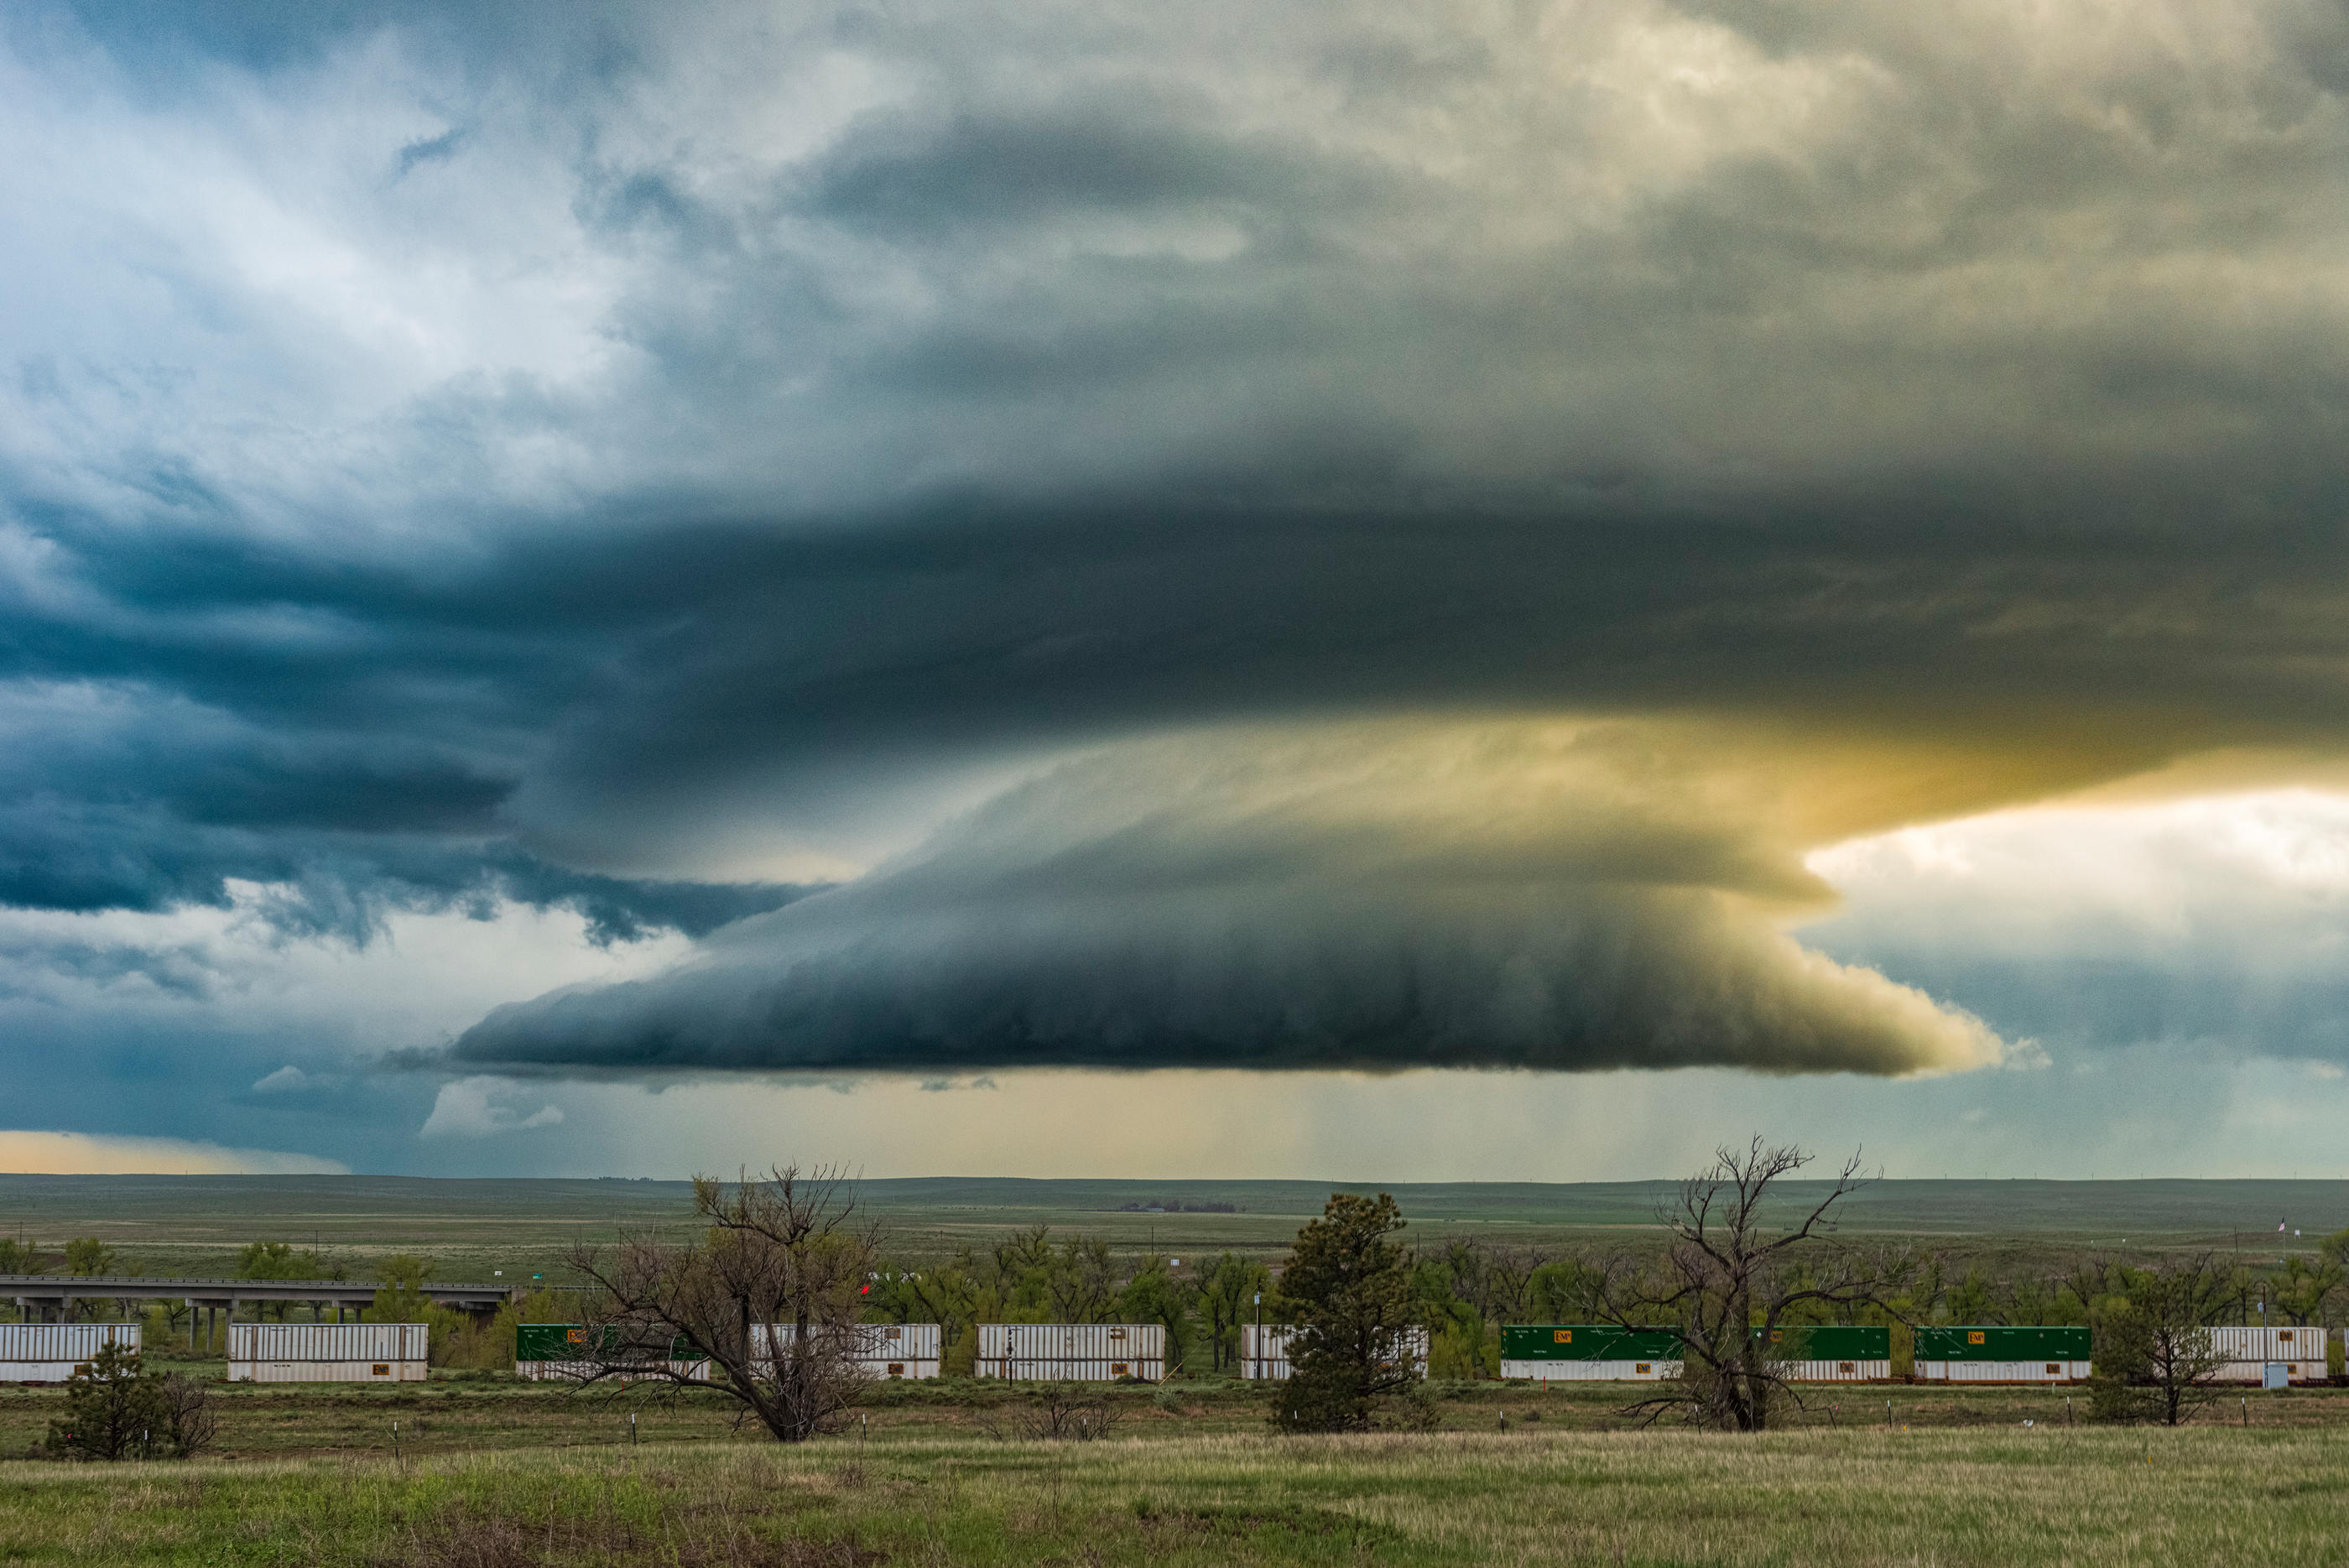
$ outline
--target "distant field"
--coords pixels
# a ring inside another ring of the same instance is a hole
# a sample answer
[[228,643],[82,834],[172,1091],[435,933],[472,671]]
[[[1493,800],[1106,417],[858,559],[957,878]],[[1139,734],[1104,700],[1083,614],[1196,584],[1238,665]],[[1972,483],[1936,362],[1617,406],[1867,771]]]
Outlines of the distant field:
[[0,1477],[0,1563],[10,1564],[404,1564],[420,1568],[601,1568],[605,1565],[1127,1564],[1692,1564],[2180,1565],[2340,1563],[2349,1554],[2349,1449],[2326,1431],[2290,1428],[2143,1432],[2053,1428],[1888,1431],[1883,1428],[1799,1431],[1752,1438],[1547,1430],[1311,1440],[1239,1432],[1057,1445],[932,1433],[892,1441],[825,1440],[796,1449],[734,1444],[287,1459],[244,1465],[7,1466]]
[[[283,1177],[64,1177],[0,1175],[0,1232],[56,1245],[70,1235],[100,1235],[150,1272],[193,1275],[229,1272],[243,1243],[265,1237],[318,1248],[359,1268],[386,1252],[419,1251],[439,1258],[443,1279],[555,1273],[574,1240],[606,1238],[626,1229],[689,1224],[689,1187],[683,1182]],[[2006,1262],[2057,1259],[2087,1249],[2126,1256],[2180,1247],[2239,1248],[2256,1254],[2312,1250],[2322,1236],[2349,1226],[2349,1183],[2335,1181],[1888,1181],[1867,1189],[1847,1206],[1849,1230]],[[1105,1235],[1119,1251],[1278,1252],[1331,1191],[1382,1185],[1286,1181],[1126,1181],[915,1179],[861,1182],[860,1201],[889,1228],[895,1254],[920,1260],[1037,1223]],[[1524,1184],[1390,1184],[1423,1242],[1460,1235],[1546,1247],[1598,1246],[1640,1234],[1672,1190],[1671,1183]],[[1123,1206],[1164,1200],[1234,1204],[1236,1214],[1129,1212]],[[1791,1218],[1816,1188],[1787,1187],[1780,1212]],[[2277,1236],[2279,1217],[2303,1234]]]

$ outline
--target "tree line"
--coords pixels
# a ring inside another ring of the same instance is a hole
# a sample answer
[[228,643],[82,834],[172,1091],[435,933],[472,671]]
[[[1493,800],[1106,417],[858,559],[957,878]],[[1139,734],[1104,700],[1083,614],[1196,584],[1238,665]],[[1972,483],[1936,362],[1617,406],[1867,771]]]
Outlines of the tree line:
[[[1741,1430],[1762,1430],[1803,1397],[1785,1375],[1785,1331],[1828,1324],[2075,1324],[2096,1331],[2095,1411],[2110,1418],[2183,1420],[2208,1392],[2211,1324],[2249,1322],[2256,1303],[2290,1324],[2317,1323],[2340,1306],[2349,1231],[2264,1271],[2207,1251],[2147,1266],[2090,1260],[2057,1275],[1992,1281],[1977,1266],[1952,1282],[1940,1257],[1840,1233],[1838,1207],[1865,1183],[1856,1156],[1806,1208],[1789,1210],[1775,1196],[1811,1157],[1755,1139],[1689,1179],[1658,1215],[1664,1234],[1604,1250],[1553,1252],[1469,1240],[1413,1249],[1392,1197],[1335,1194],[1277,1269],[1229,1251],[1184,1266],[1162,1253],[1121,1261],[1104,1239],[1031,1228],[920,1267],[889,1262],[884,1233],[857,1212],[853,1184],[835,1172],[780,1168],[759,1179],[695,1180],[695,1224],[680,1236],[649,1231],[574,1249],[571,1269],[585,1293],[539,1292],[480,1319],[438,1308],[423,1294],[428,1259],[387,1258],[368,1320],[429,1323],[438,1366],[510,1366],[517,1324],[582,1323],[595,1382],[712,1386],[779,1438],[823,1431],[860,1397],[866,1327],[885,1322],[940,1324],[947,1376],[972,1374],[981,1323],[1154,1323],[1165,1330],[1167,1370],[1206,1376],[1237,1367],[1241,1328],[1253,1320],[1290,1329],[1291,1376],[1279,1392],[1278,1420],[1294,1430],[1334,1430],[1427,1420],[1411,1337],[1427,1330],[1433,1377],[1497,1376],[1499,1329],[1511,1322],[1593,1323],[1670,1332],[1684,1376],[1642,1392],[1633,1413]],[[247,1248],[244,1278],[319,1278],[336,1265],[278,1241]],[[120,1266],[103,1246],[73,1242],[67,1262],[94,1273]]]

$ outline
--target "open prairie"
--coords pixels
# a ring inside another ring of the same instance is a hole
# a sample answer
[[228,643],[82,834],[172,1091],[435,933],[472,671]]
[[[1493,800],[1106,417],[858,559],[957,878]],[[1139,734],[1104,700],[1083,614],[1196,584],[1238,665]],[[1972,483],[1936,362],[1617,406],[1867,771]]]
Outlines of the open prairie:
[[781,1565],[1061,1563],[1720,1564],[2200,1565],[2224,1562],[2318,1563],[2349,1560],[2349,1453],[2332,1433],[2289,1428],[2150,1433],[2052,1428],[1889,1431],[1880,1427],[1733,1438],[1665,1432],[1599,1434],[1543,1430],[1349,1438],[1280,1438],[1256,1432],[1053,1445],[957,1435],[819,1441],[793,1449],[729,1444],[297,1459],[254,1463],[13,1467],[0,1493],[0,1563],[11,1564],[403,1564],[472,1568],[643,1563]]
[[[684,1228],[691,1216],[689,1183],[619,1179],[448,1179],[378,1177],[72,1177],[0,1175],[0,1232],[57,1247],[69,1236],[98,1235],[146,1272],[198,1276],[233,1273],[237,1252],[254,1239],[284,1240],[340,1260],[363,1275],[373,1257],[405,1252],[434,1257],[440,1279],[557,1277],[569,1247],[635,1229]],[[1393,1191],[1419,1244],[1466,1236],[1551,1249],[1601,1248],[1649,1230],[1674,1185],[1667,1182],[1568,1184],[1071,1180],[937,1178],[859,1181],[859,1205],[886,1230],[888,1254],[916,1262],[1038,1224],[1106,1237],[1119,1253],[1222,1251],[1277,1255],[1334,1189]],[[2002,1265],[2064,1264],[2088,1251],[2116,1259],[2204,1247],[2264,1257],[2314,1251],[2322,1237],[2349,1226],[2349,1181],[2143,1181],[1900,1180],[1873,1184],[1842,1205],[1846,1231]],[[1775,1210],[1793,1219],[1815,1187],[1790,1181],[1774,1196]],[[1202,1204],[1229,1204],[1236,1212],[1198,1211]]]

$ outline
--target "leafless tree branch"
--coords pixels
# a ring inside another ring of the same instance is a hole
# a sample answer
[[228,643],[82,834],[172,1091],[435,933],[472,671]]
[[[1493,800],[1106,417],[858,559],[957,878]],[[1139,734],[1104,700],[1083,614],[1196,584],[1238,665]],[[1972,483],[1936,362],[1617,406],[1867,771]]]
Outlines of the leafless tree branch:
[[581,1384],[649,1387],[706,1385],[728,1396],[781,1441],[797,1441],[832,1428],[864,1391],[872,1331],[862,1323],[862,1292],[874,1273],[881,1240],[878,1229],[859,1220],[848,1178],[835,1168],[803,1172],[786,1164],[756,1179],[743,1172],[732,1185],[698,1176],[694,1182],[696,1217],[705,1228],[700,1241],[677,1244],[648,1232],[627,1236],[609,1249],[583,1244],[573,1251],[572,1266],[602,1297],[586,1322]]

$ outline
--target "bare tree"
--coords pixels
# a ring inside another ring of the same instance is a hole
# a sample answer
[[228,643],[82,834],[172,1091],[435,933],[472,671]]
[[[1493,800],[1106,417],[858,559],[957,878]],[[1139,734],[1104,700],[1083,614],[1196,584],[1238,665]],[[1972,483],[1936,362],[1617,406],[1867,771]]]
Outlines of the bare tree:
[[1794,1396],[1782,1371],[1808,1309],[1878,1303],[1911,1272],[1907,1253],[1863,1254],[1835,1241],[1835,1206],[1866,1184],[1857,1153],[1792,1227],[1765,1225],[1764,1210],[1773,1185],[1800,1170],[1814,1158],[1796,1147],[1766,1146],[1757,1135],[1744,1152],[1723,1147],[1710,1168],[1682,1183],[1674,1201],[1659,1214],[1672,1237],[1661,1260],[1619,1255],[1599,1265],[1594,1293],[1601,1319],[1620,1327],[1670,1331],[1678,1338],[1685,1372],[1678,1388],[1629,1407],[1650,1420],[1676,1409],[1695,1424],[1744,1432],[1765,1429],[1775,1406]]
[[837,1169],[782,1166],[756,1180],[743,1174],[734,1185],[698,1176],[694,1182],[696,1217],[708,1227],[701,1241],[678,1244],[650,1235],[629,1236],[610,1250],[585,1244],[573,1250],[572,1267],[600,1291],[603,1300],[585,1323],[585,1382],[678,1386],[697,1381],[698,1363],[708,1363],[708,1385],[731,1398],[780,1441],[799,1441],[833,1428],[871,1381],[863,1363],[873,1330],[861,1323],[862,1291],[873,1275],[881,1243],[877,1229],[858,1220],[848,1181]]
[[1106,1238],[1080,1236],[1066,1241],[1051,1260],[1043,1283],[1055,1321],[1064,1323],[1093,1323],[1109,1321],[1116,1310],[1115,1272]]
[[1069,1384],[1049,1384],[1025,1390],[1019,1401],[1001,1408],[999,1421],[992,1414],[981,1416],[978,1425],[992,1437],[1004,1439],[1088,1441],[1104,1439],[1113,1433],[1123,1411],[1111,1398]]
[[1486,1264],[1481,1274],[1478,1306],[1489,1323],[1522,1322],[1530,1306],[1533,1274],[1552,1260],[1548,1253],[1531,1247],[1497,1245],[1487,1248]]
[[1504,1245],[1471,1239],[1452,1241],[1430,1260],[1443,1272],[1453,1295],[1475,1310],[1482,1323],[1488,1325],[1520,1320],[1529,1302],[1532,1275],[1550,1260],[1548,1254],[1528,1247]]
[[212,1447],[218,1436],[218,1417],[205,1386],[175,1372],[162,1376],[157,1386],[157,1409],[164,1453],[175,1458],[191,1458]]

